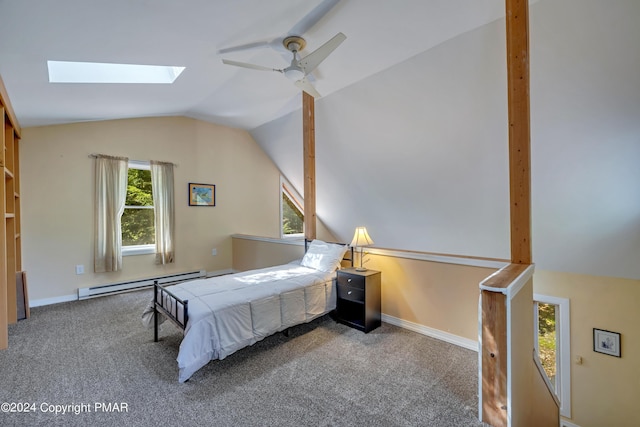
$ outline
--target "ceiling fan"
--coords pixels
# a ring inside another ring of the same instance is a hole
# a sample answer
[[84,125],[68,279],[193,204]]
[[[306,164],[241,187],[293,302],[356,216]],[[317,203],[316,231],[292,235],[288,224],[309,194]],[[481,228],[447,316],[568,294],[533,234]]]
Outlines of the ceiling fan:
[[283,46],[294,55],[289,66],[285,68],[279,69],[253,64],[223,59],[223,64],[264,71],[275,71],[283,74],[289,79],[294,81],[296,86],[315,98],[321,96],[306,77],[323,61],[347,38],[343,33],[338,33],[332,38],[320,47],[303,58],[298,59],[298,53],[306,47],[306,42],[301,36],[288,36],[282,42]]

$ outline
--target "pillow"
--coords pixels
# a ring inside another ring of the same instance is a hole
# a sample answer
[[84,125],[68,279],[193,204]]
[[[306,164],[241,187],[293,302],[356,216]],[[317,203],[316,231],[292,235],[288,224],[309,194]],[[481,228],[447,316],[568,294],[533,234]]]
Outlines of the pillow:
[[332,244],[319,240],[313,240],[308,247],[307,251],[300,264],[306,267],[315,269],[320,271],[331,272],[335,271],[339,266],[348,248],[347,245]]

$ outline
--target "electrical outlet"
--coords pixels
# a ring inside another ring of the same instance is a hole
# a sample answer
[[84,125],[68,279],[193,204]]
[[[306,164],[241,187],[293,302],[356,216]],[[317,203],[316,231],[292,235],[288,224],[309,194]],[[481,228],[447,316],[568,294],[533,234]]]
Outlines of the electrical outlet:
[[84,274],[84,265],[76,265],[75,270],[76,268],[76,274],[79,275]]
[[213,248],[211,252],[212,256],[216,256],[217,254],[217,249],[215,248]]

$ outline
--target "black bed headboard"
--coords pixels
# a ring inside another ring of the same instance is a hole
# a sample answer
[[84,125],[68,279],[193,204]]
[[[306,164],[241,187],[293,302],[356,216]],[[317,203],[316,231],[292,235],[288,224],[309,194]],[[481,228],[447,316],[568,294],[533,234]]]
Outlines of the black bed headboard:
[[[350,262],[352,267],[354,266],[354,248],[350,246],[349,247],[343,258],[343,262],[344,261]],[[305,253],[306,253],[308,249],[308,245],[313,241],[305,238]],[[325,242],[328,243],[342,245],[346,245],[345,243],[335,242]]]

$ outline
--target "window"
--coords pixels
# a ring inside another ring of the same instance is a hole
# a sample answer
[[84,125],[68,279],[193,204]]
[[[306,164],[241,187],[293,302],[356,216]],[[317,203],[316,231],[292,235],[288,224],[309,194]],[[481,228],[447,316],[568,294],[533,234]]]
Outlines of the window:
[[560,415],[571,418],[570,405],[570,335],[569,312],[569,300],[567,299],[534,294],[534,312],[536,324],[535,347],[537,355],[560,402]]
[[281,177],[281,196],[280,200],[281,212],[281,231],[282,237],[302,236],[304,232],[304,216],[302,202],[301,198],[293,188],[285,179]]
[[155,84],[172,84],[186,67],[177,66],[165,66],[109,63],[76,62],[64,61],[52,61],[47,61],[50,83],[84,83]]
[[155,252],[155,238],[154,209],[150,166],[148,162],[139,162],[129,161],[128,184],[124,212],[121,219],[121,226],[123,255],[151,254]]

